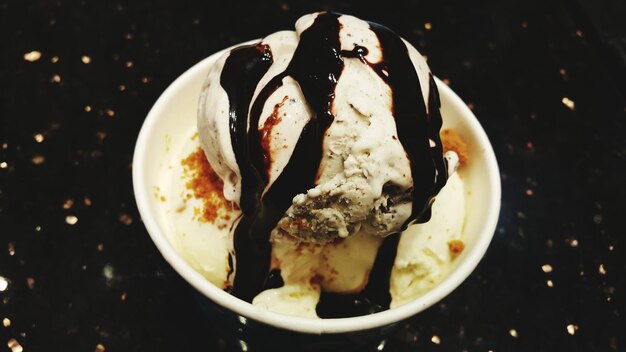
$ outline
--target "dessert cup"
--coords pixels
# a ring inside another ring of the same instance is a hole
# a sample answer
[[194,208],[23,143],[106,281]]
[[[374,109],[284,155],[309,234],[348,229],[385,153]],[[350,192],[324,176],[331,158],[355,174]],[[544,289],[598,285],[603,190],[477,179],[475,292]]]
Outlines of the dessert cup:
[[188,70],[173,82],[158,99],[145,120],[138,137],[133,158],[133,182],[136,201],[142,220],[157,248],[172,267],[199,292],[200,309],[204,310],[233,348],[244,350],[352,350],[368,346],[382,349],[381,341],[402,321],[424,310],[443,298],[461,284],[473,271],[486,251],[496,228],[500,207],[501,186],[497,162],[491,145],[481,125],[466,104],[446,85],[436,79],[440,95],[444,129],[454,129],[468,145],[469,162],[464,168],[463,180],[467,191],[465,223],[463,233],[465,249],[453,262],[447,275],[429,292],[402,306],[366,316],[330,319],[314,319],[291,316],[272,312],[239,299],[209,282],[188,263],[176,250],[173,244],[165,211],[166,204],[155,197],[155,189],[159,184],[159,178],[172,158],[196,128],[196,113],[200,91],[209,68],[228,48],[206,58]]

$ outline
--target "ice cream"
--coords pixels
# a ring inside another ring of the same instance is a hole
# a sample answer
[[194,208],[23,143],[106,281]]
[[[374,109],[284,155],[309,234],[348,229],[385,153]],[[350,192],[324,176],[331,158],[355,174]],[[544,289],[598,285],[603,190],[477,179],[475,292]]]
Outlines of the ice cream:
[[[441,120],[436,84],[423,57],[410,45],[387,28],[349,16],[330,13],[314,13],[298,19],[295,30],[273,33],[258,43],[235,48],[217,60],[209,72],[201,94],[198,113],[199,142],[210,167],[220,181],[222,206],[228,205],[228,216],[221,217],[225,224],[213,240],[221,244],[213,247],[198,239],[209,234],[193,234],[185,219],[177,222],[174,229],[185,233],[195,245],[180,245],[189,261],[211,281],[229,291],[235,296],[276,312],[311,317],[329,317],[368,314],[401,304],[430,289],[443,275],[454,254],[454,241],[460,241],[464,215],[463,182],[454,171],[457,160],[455,152],[444,153],[440,136]],[[189,199],[189,181],[177,181],[171,196]],[[193,218],[188,206],[181,205],[179,219]],[[205,266],[202,252],[213,259]]]

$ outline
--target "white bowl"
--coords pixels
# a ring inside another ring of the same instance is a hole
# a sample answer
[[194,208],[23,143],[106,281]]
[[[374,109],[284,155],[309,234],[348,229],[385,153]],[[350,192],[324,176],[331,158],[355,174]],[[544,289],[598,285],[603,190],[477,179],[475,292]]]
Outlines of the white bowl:
[[279,328],[307,334],[336,334],[377,328],[398,322],[422,311],[442,299],[462,283],[475,268],[483,256],[493,236],[499,215],[501,190],[498,166],[492,147],[483,129],[469,108],[448,86],[437,80],[442,105],[441,112],[444,119],[443,128],[452,128],[468,143],[470,159],[463,176],[466,189],[471,192],[467,200],[467,211],[463,237],[466,246],[461,255],[456,259],[450,272],[438,285],[424,295],[402,306],[370,315],[356,317],[332,319],[313,319],[290,316],[272,312],[239,299],[213,285],[191,267],[175,250],[167,235],[168,227],[165,220],[159,216],[159,202],[154,196],[154,188],[158,183],[158,177],[168,162],[168,150],[184,144],[196,126],[196,113],[200,89],[210,67],[228,48],[203,60],[188,70],[172,83],[158,99],[145,120],[137,140],[133,162],[133,181],[136,200],[143,221],[152,239],[164,257],[181,276],[203,294],[217,304],[241,316]]

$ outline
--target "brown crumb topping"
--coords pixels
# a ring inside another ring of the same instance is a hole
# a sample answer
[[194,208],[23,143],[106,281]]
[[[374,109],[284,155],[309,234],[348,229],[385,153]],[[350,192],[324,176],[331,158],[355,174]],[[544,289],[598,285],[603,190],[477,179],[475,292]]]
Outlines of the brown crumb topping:
[[465,247],[465,245],[463,241],[459,240],[452,240],[448,242],[448,246],[454,260],[457,256],[461,254]]
[[319,274],[316,274],[312,277],[311,277],[309,281],[312,286],[319,286],[323,283],[325,279],[324,276]]
[[[202,209],[194,209],[194,215],[198,220],[211,223],[221,220],[225,221],[230,220],[230,216],[231,211],[237,209],[236,205],[226,200],[223,195],[223,182],[209,164],[204,153],[200,147],[180,162],[184,168],[185,177],[189,178],[186,184],[187,189],[193,192],[194,197],[203,201],[203,205]],[[217,224],[222,228],[227,224]]]
[[454,130],[450,129],[445,129],[440,132],[440,137],[443,145],[443,149],[444,153],[450,150],[456,152],[459,158],[459,162],[460,166],[465,165],[469,160],[468,146],[462,139]]
[[225,291],[230,292],[232,290],[232,286],[230,281],[226,280],[225,279],[222,286]]

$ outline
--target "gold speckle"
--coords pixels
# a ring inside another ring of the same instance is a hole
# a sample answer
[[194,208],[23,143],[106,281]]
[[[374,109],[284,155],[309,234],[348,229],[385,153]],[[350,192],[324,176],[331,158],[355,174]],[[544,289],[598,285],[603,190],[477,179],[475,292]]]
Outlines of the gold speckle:
[[559,73],[563,78],[567,78],[567,73],[566,69],[562,68],[559,69]]
[[126,61],[125,65],[127,69],[128,68],[132,68],[134,64],[133,63],[132,61]]
[[9,285],[9,281],[5,278],[1,276],[0,277],[0,292],[2,292],[6,290],[7,289]]
[[450,81],[448,78],[444,78],[443,81],[443,83],[447,85],[448,86],[449,86],[451,82]]
[[120,85],[119,86],[119,91],[120,91],[122,92],[126,90],[126,86],[122,84]]
[[9,327],[11,325],[11,321],[10,319],[5,317],[2,322],[4,327]]
[[526,195],[528,196],[532,196],[534,195],[534,191],[531,189],[527,189],[526,191]]
[[7,346],[11,349],[12,352],[23,352],[23,348],[17,340],[13,338],[12,338],[7,342]]
[[84,198],[84,203],[86,206],[90,206],[92,205],[92,201],[90,197],[86,196]]
[[566,328],[568,333],[571,335],[573,335],[577,332],[578,328],[578,326],[574,324],[568,324]]
[[52,76],[51,81],[53,83],[60,83],[61,81],[61,76],[57,74],[56,74]]
[[431,342],[438,345],[441,343],[441,339],[436,335],[433,335],[431,338]]
[[57,56],[53,56],[51,59],[51,63],[54,64],[55,64],[59,61],[59,57]]
[[576,30],[575,33],[576,37],[582,38],[583,37],[583,33],[582,30]]
[[603,218],[601,214],[595,214],[593,218],[593,222],[596,224],[601,224],[603,220]]
[[95,350],[95,352],[105,352],[106,350],[104,346],[105,345],[100,344],[97,344]]
[[524,28],[528,28],[528,21],[525,20],[521,22],[521,27]]
[[608,251],[613,251],[614,250],[614,246],[613,245],[609,245],[608,249],[610,250]]
[[79,218],[73,215],[67,215],[65,219],[66,223],[70,225],[74,225],[78,222]]
[[518,333],[516,329],[510,329],[509,332],[510,336],[514,337],[512,338],[516,338],[518,337]]
[[150,80],[149,77],[145,76],[141,78],[141,82],[145,84],[147,84],[149,81]]
[[552,280],[547,280],[546,283],[546,285],[550,288],[554,287],[554,284]]
[[127,33],[126,35],[125,33],[125,39],[130,40],[132,40],[134,38],[132,34],[131,33]]
[[573,111],[575,110],[575,105],[574,101],[571,100],[567,97],[563,97],[561,101],[566,107]]
[[35,285],[35,281],[34,278],[30,277],[28,277],[26,281],[27,282],[27,286],[31,289],[33,289]]
[[600,264],[598,269],[598,273],[601,275],[606,275],[606,273],[607,273],[605,268],[603,264]]
[[103,268],[103,269],[102,273],[106,280],[110,282],[115,278],[115,276],[114,267],[110,264],[106,264]]
[[97,245],[97,248],[98,252],[103,252],[104,248],[104,245],[101,243]]
[[72,199],[66,199],[62,206],[64,210],[65,209],[71,209],[74,204],[74,200]]
[[424,24],[424,28],[427,30],[431,30],[432,28],[432,24],[428,22]]
[[8,167],[8,163],[3,161],[4,162],[0,162],[0,169],[6,169]]
[[107,133],[103,131],[99,131],[95,133],[97,138],[101,143],[107,137]]
[[123,214],[119,216],[119,221],[125,225],[131,225],[133,222],[133,218],[130,216],[126,214]]
[[579,246],[579,243],[577,239],[571,239],[567,240],[567,241],[570,247],[575,248]]
[[82,57],[81,55],[81,60],[83,64],[90,64],[91,62],[91,58],[89,56],[83,55]]
[[476,109],[475,108],[475,104],[470,102],[470,103],[467,104],[468,107],[472,110]]
[[545,273],[551,273],[553,269],[551,265],[549,264],[546,264],[542,265],[542,271]]
[[84,108],[85,113],[86,112],[90,112],[92,111],[92,107],[88,105],[87,104]]
[[42,229],[43,228],[39,225],[37,225],[36,227],[35,225],[35,230],[36,232],[40,232]]
[[34,62],[40,59],[42,55],[41,56],[41,52],[35,50],[24,54],[23,56],[24,60],[28,61],[29,62]]
[[15,248],[15,244],[14,246],[13,242],[9,242],[8,245],[8,253],[10,256],[14,256],[16,252]]
[[35,155],[31,160],[33,164],[38,165],[39,165],[45,162],[45,157],[41,155]]
[[33,136],[34,140],[38,143],[42,143],[44,140],[45,139],[43,134],[39,133],[38,133]]
[[120,301],[125,301],[127,297],[127,293],[125,292],[124,291],[121,295],[120,299],[122,300]]
[[114,117],[116,113],[115,112],[115,111],[111,109],[107,109],[106,112],[106,114],[110,117]]

